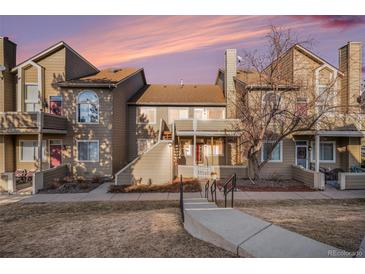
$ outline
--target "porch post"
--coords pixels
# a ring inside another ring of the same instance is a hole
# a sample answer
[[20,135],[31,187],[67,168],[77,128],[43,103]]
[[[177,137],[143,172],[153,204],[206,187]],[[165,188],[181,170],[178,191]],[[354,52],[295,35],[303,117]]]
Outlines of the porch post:
[[211,162],[212,160],[211,164],[212,166],[214,162],[213,149],[213,136],[211,136]]
[[320,137],[317,133],[315,136],[315,171],[318,172],[319,172],[320,162],[319,160],[320,156]]
[[38,121],[38,157],[38,170],[41,171],[42,171],[42,165],[43,161],[42,156],[43,158],[42,149],[43,142],[42,137],[43,119],[43,114],[40,110],[37,115]]

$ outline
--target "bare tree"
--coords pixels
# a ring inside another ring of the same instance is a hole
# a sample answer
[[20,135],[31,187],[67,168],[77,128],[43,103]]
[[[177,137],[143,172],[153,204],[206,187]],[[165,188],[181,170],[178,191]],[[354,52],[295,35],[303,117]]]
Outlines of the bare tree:
[[[261,170],[270,159],[274,149],[280,142],[296,133],[331,127],[333,123],[333,112],[340,107],[336,100],[339,89],[339,75],[333,74],[329,77],[323,77],[325,84],[319,89],[312,77],[313,70],[308,63],[304,62],[299,65],[297,61],[294,66],[286,63],[294,58],[290,55],[290,49],[297,45],[307,45],[313,43],[309,40],[301,41],[289,30],[285,30],[272,26],[270,31],[267,35],[267,47],[264,53],[255,52],[246,52],[243,57],[241,77],[236,80],[237,97],[235,102],[236,106],[238,122],[235,129],[239,132],[244,155],[248,162],[250,179],[260,180]],[[260,153],[265,143],[265,154],[262,160]]]

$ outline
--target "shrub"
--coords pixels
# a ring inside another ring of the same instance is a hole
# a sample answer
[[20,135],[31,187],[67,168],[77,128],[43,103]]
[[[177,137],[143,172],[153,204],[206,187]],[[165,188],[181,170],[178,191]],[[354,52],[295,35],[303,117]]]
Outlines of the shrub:
[[[133,193],[156,192],[167,192],[178,193],[180,190],[180,181],[173,181],[175,182],[165,184],[157,185],[142,184],[124,185],[111,185],[109,188],[109,192],[114,193]],[[186,180],[183,182],[184,186],[184,192],[201,192],[201,186],[199,180]]]
[[91,180],[91,183],[97,184],[101,184],[103,182],[103,178],[99,175],[94,175]]

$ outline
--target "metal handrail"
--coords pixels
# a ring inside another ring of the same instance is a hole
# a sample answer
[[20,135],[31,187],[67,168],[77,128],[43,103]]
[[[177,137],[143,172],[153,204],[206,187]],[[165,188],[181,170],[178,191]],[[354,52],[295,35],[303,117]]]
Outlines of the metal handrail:
[[217,189],[216,182],[216,180],[214,180],[211,185],[210,188],[212,200],[212,202],[215,202],[216,204],[217,200],[216,189]]
[[182,219],[183,224],[184,222],[184,204],[183,197],[184,189],[182,175],[180,175],[180,184],[179,188],[180,194],[180,207]]
[[204,187],[205,193],[204,197],[209,200],[209,185],[210,181],[208,180]]
[[[231,206],[233,209],[234,201],[234,191],[236,187],[236,173],[234,173],[226,182],[223,187],[224,191],[225,201],[225,207],[227,207],[227,196],[230,191],[232,193],[231,200]],[[229,188],[229,183],[231,183]]]

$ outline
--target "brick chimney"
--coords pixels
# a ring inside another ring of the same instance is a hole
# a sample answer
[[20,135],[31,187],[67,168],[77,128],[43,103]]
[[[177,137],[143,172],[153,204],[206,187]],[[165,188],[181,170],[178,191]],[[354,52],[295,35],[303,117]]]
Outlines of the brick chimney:
[[13,111],[15,110],[15,76],[9,71],[16,66],[16,44],[11,41],[6,37],[0,37],[0,65],[1,69],[0,70],[0,112]]
[[346,112],[352,112],[354,109],[359,108],[359,104],[357,100],[360,95],[361,91],[362,71],[362,42],[348,42],[347,44],[339,49],[339,69],[344,72],[344,76],[341,81],[341,93],[340,91],[341,105],[345,105],[344,110]]
[[236,76],[237,70],[237,56],[236,49],[226,49],[225,54],[224,80],[224,89],[227,102],[227,118],[236,118],[236,91],[235,87],[234,78]]

